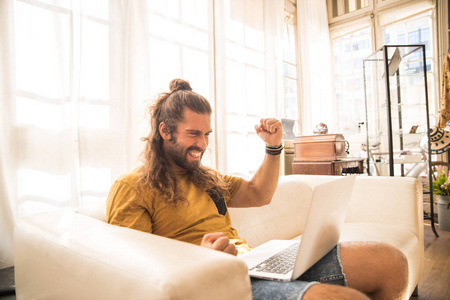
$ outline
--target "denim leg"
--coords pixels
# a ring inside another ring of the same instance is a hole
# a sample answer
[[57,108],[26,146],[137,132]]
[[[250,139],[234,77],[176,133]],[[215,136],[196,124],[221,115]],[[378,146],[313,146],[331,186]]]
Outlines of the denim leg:
[[254,300],[300,300],[309,287],[315,284],[319,284],[316,282],[309,282],[301,281],[297,280],[289,282],[285,282],[266,280],[253,278],[251,279],[252,291],[252,295]]
[[335,247],[312,267],[296,280],[291,282],[284,282],[258,279],[254,278],[251,279],[253,300],[301,300],[304,294],[312,285],[320,283],[337,284],[335,285],[347,286],[346,278],[342,266],[340,256],[340,244]]
[[322,283],[334,284],[343,286],[347,286],[347,281],[345,275],[343,271],[342,265],[340,257],[340,243],[327,254],[313,266],[301,276],[298,280],[305,281],[316,281]]

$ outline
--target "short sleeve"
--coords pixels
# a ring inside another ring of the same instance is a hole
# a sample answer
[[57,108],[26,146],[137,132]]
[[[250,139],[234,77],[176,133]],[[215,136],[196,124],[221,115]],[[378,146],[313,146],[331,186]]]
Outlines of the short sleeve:
[[229,184],[229,188],[230,196],[226,201],[227,205],[228,205],[229,201],[233,198],[239,189],[244,179],[240,177],[237,177],[229,175],[222,175],[223,179]]
[[150,233],[152,233],[152,223],[150,215],[147,209],[141,205],[142,200],[138,192],[131,186],[128,183],[118,180],[112,186],[108,195],[107,202],[107,222],[111,224],[134,229]]

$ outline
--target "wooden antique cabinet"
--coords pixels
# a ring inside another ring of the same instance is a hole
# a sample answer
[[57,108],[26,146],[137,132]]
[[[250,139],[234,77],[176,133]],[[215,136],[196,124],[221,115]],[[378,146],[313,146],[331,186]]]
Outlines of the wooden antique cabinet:
[[292,170],[294,174],[334,175],[341,175],[345,173],[362,173],[363,169],[363,160],[355,158],[347,158],[346,147],[346,142],[342,134],[317,134],[319,135],[305,136],[299,136],[294,139],[294,157],[292,165]]

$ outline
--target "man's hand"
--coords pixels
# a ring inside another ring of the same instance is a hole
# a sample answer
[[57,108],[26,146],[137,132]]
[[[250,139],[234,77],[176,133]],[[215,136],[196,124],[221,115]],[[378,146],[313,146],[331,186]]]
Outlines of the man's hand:
[[226,234],[219,232],[215,233],[205,234],[202,240],[201,245],[203,247],[209,248],[215,250],[221,251],[226,253],[231,254],[236,256],[238,252],[234,244],[231,244],[229,238],[224,235]]
[[259,125],[255,125],[255,129],[258,136],[265,142],[267,146],[273,146],[275,147],[280,145],[283,137],[282,126],[281,122],[279,120],[272,118],[266,119],[261,119]]

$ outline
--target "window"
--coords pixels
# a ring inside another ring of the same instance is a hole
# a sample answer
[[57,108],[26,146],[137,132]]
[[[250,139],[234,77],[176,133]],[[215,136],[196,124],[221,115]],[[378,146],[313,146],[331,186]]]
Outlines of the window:
[[[437,112],[435,103],[439,100],[436,96],[434,85],[436,81],[436,75],[434,54],[435,52],[433,34],[433,21],[431,11],[426,12],[386,26],[384,28],[385,43],[393,45],[398,44],[424,44],[425,46],[428,93],[429,100],[432,105],[429,105],[430,111],[430,120],[433,120]],[[412,68],[422,70],[423,66],[422,61],[414,62],[415,59],[420,60],[423,58],[417,56],[420,54],[412,54],[409,59],[414,61],[408,65]],[[414,70],[409,71],[414,72]]]
[[[203,159],[204,164],[219,168],[222,172],[239,176],[249,177],[257,170],[263,159],[264,154],[260,139],[255,135],[254,126],[262,118],[269,116],[279,117],[283,112],[277,113],[277,106],[287,107],[286,115],[295,117],[297,109],[296,103],[295,43],[293,16],[295,12],[295,4],[287,30],[291,42],[287,45],[290,55],[286,63],[285,84],[286,96],[284,100],[276,95],[281,87],[277,87],[277,66],[272,66],[268,61],[275,61],[279,51],[270,47],[279,47],[277,33],[271,34],[267,24],[278,26],[276,12],[281,1],[242,1],[230,0],[213,2],[209,0],[182,1],[181,0],[147,1],[148,10],[149,30],[150,87],[155,93],[173,78],[180,77],[189,80],[194,90],[209,99],[215,112],[213,121],[217,126],[210,142],[210,150]],[[276,11],[270,11],[274,6]]]
[[334,73],[336,115],[338,116],[337,128],[339,132],[346,136],[355,134],[364,135],[364,126],[365,119],[364,84],[362,75],[363,73],[363,59],[372,54],[372,29],[369,27],[345,35],[332,40],[332,46],[334,58]]
[[264,22],[263,15],[264,9],[262,2],[252,7],[246,5],[246,1],[225,1],[225,18],[224,22],[225,38],[224,43],[225,59],[224,63],[225,73],[225,104],[223,108],[226,112],[225,124],[227,129],[226,136],[226,150],[227,156],[226,173],[247,177],[256,170],[262,160],[262,156],[258,150],[258,138],[255,133],[253,125],[258,123],[260,118],[264,117],[266,113],[266,97],[265,88],[266,84],[265,71],[265,49]]
[[210,140],[210,149],[204,157],[204,163],[225,173],[250,177],[262,162],[264,154],[263,142],[255,135],[254,126],[263,116],[297,118],[297,82],[295,48],[295,5],[289,0],[287,19],[283,26],[284,1],[222,0],[142,0],[138,1],[98,0],[51,1],[47,0],[15,0],[13,22],[14,59],[13,98],[9,99],[13,118],[11,122],[12,181],[13,193],[17,198],[18,215],[60,207],[93,204],[106,198],[111,184],[118,176],[140,164],[139,155],[144,144],[140,140],[149,130],[146,107],[157,93],[167,91],[169,80],[178,77],[188,80],[195,91],[205,96],[214,107],[213,126],[215,133]]
[[[272,117],[279,117],[283,114],[278,101],[284,102],[283,95],[282,60],[281,35],[284,1],[244,1],[230,0],[218,2],[219,6],[214,7],[223,14],[215,20],[216,33],[216,63],[215,74],[218,83],[216,84],[217,104],[218,138],[217,143],[219,152],[218,159],[218,165],[220,170],[225,173],[249,178],[254,174],[264,159],[264,144],[255,132],[254,125],[258,124],[261,118]],[[292,94],[288,100],[292,106]]]
[[[343,5],[345,1],[328,1],[331,40],[333,46],[334,68],[334,93],[336,109],[335,120],[337,131],[343,134],[349,140],[351,153],[356,156],[363,155],[360,151],[360,144],[364,142],[365,132],[365,105],[363,85],[362,60],[384,44],[426,44],[428,80],[428,92],[430,112],[430,120],[434,120],[438,99],[436,92],[438,88],[435,83],[436,79],[436,56],[434,18],[433,20],[434,5],[429,1],[419,1],[409,2],[393,0],[385,1],[369,1],[354,11],[338,10],[343,13],[337,15],[333,14],[334,5]],[[417,62],[416,68],[421,68],[421,63]]]
[[[114,129],[111,123],[113,99],[110,95],[109,43],[109,28],[108,1],[81,1],[74,3],[55,1],[14,1],[15,57],[15,74],[16,96],[14,104],[14,140],[13,145],[17,146],[13,158],[17,176],[16,182],[19,216],[51,207],[75,206],[106,198],[112,178],[112,165],[103,159],[114,149],[101,147],[106,143],[114,145]],[[89,139],[89,147],[81,143]]]

